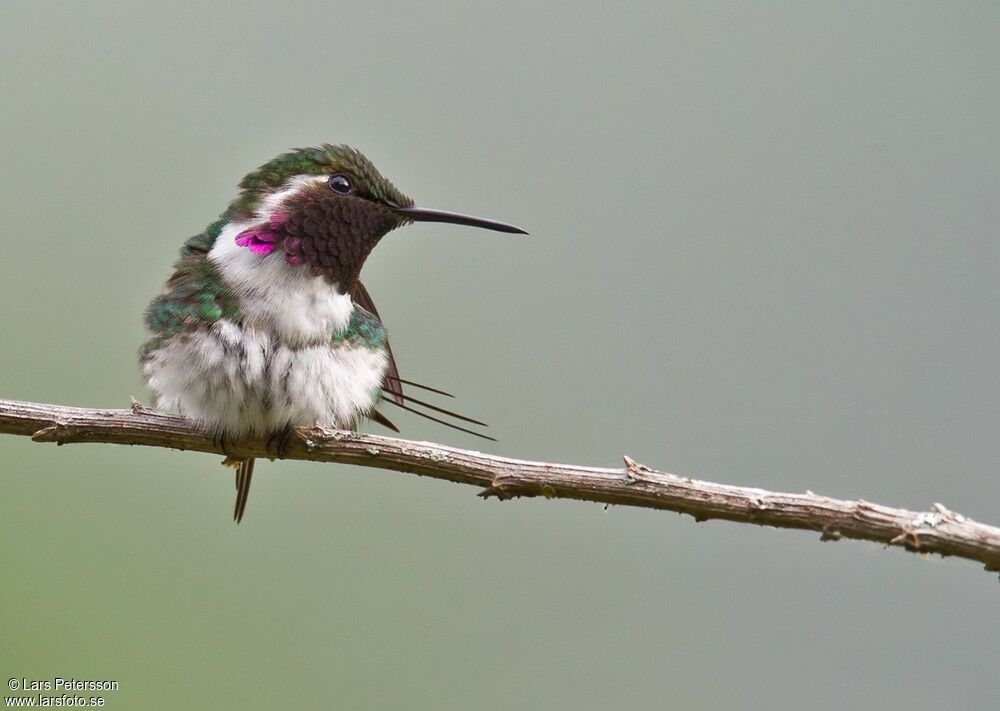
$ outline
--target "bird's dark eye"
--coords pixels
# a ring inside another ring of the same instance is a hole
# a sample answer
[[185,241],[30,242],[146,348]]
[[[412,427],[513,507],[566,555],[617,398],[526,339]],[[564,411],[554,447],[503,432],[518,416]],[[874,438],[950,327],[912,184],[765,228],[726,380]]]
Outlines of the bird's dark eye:
[[351,193],[352,188],[352,184],[349,177],[339,174],[330,177],[327,184],[336,192],[343,194]]

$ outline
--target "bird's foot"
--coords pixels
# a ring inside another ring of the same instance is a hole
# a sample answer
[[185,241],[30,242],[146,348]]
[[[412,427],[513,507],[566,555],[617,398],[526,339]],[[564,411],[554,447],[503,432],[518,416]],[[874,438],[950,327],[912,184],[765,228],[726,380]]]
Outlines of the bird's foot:
[[268,438],[267,445],[268,451],[272,453],[279,459],[283,459],[287,456],[291,441],[294,428],[289,422],[282,429],[275,432]]

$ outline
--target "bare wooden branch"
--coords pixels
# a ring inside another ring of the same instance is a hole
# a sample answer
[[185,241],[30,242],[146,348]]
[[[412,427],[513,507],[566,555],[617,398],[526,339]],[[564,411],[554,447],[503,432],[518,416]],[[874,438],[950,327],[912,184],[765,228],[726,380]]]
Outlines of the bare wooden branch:
[[[624,469],[586,467],[512,459],[436,444],[345,431],[314,428],[297,430],[290,443],[286,458],[323,462],[345,463],[411,473],[481,487],[480,496],[503,499],[540,496],[660,509],[691,515],[698,521],[717,519],[767,526],[820,531],[822,540],[854,539],[871,541],[916,552],[961,557],[982,563],[988,571],[1000,571],[1000,528],[976,522],[935,503],[930,511],[916,512],[860,501],[846,501],[807,493],[784,493],[701,481],[657,471],[624,457]],[[133,400],[132,410],[101,410],[0,400],[0,433],[31,436],[37,442],[73,443],[86,442],[152,446],[224,454],[235,457],[271,457],[265,443],[253,441],[227,443],[224,453],[217,442],[183,418],[146,409]]]

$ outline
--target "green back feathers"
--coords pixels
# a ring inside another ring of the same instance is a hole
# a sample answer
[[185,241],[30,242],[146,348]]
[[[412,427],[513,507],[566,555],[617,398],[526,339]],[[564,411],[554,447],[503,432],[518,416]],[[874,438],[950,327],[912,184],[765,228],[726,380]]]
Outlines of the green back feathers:
[[175,266],[175,272],[166,285],[163,292],[150,303],[145,312],[145,324],[153,336],[141,349],[140,357],[144,360],[164,344],[172,335],[210,325],[222,318],[237,322],[242,319],[237,299],[228,289],[217,270],[204,254],[192,253],[181,257]]
[[182,258],[199,254],[207,255],[225,224],[230,221],[230,210],[227,210],[220,218],[207,227],[205,231],[188,239],[184,244],[180,253]]
[[353,309],[347,328],[333,335],[332,343],[336,344],[347,343],[372,349],[385,348],[387,341],[387,334],[381,322],[373,314],[358,306]]

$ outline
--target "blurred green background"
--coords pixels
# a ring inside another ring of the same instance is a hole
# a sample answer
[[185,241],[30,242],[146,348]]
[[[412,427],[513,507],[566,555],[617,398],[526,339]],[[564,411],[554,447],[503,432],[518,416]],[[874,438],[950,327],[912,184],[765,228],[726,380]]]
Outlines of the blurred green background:
[[[222,211],[243,174],[288,147],[331,141],[356,145],[420,204],[509,220],[532,231],[528,241],[451,226],[418,225],[389,235],[365,269],[405,375],[458,392],[463,410],[492,422],[501,442],[485,449],[527,458],[616,466],[622,454],[670,471],[726,482],[868,500],[923,510],[936,500],[985,522],[1000,523],[1000,323],[1000,93],[997,82],[1000,7],[995,3],[491,3],[434,2],[408,8],[374,3],[46,3],[0,2],[0,240],[0,397],[110,407],[147,398],[135,365],[143,307],[166,279],[178,246]],[[928,559],[858,543],[821,544],[818,536],[563,501],[483,502],[469,488],[374,470],[303,463],[260,463],[244,525],[232,525],[233,478],[216,456],[111,446],[44,446],[0,436],[0,674],[117,679],[111,708],[603,709],[608,708],[983,708],[997,703],[1000,603],[998,580],[967,561]],[[479,449],[480,442],[403,415],[405,435]]]

